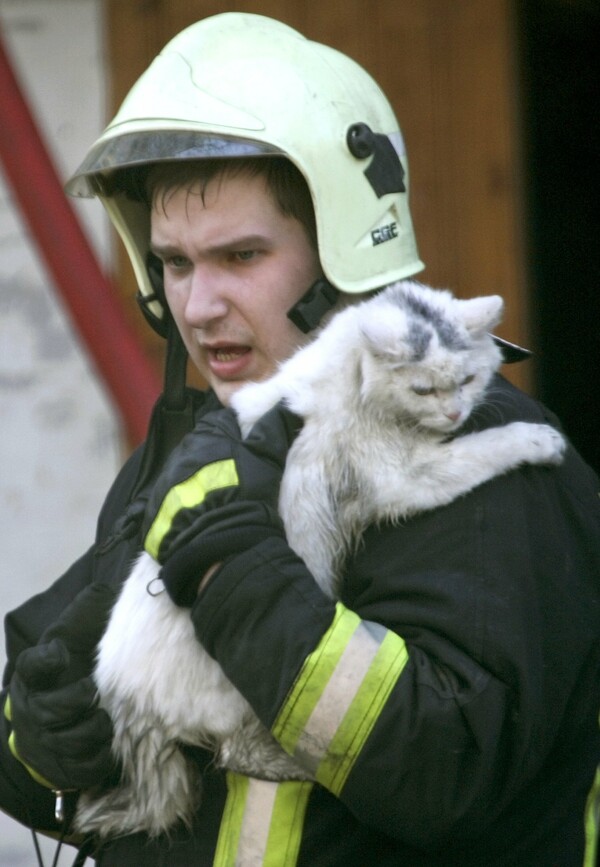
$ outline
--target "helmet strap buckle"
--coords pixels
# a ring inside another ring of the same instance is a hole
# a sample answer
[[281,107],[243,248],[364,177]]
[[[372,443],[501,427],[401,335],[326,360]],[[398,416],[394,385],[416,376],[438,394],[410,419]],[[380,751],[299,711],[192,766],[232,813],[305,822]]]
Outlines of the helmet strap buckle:
[[306,334],[318,326],[325,314],[334,307],[339,296],[339,290],[324,278],[319,278],[287,313],[288,317],[299,330]]

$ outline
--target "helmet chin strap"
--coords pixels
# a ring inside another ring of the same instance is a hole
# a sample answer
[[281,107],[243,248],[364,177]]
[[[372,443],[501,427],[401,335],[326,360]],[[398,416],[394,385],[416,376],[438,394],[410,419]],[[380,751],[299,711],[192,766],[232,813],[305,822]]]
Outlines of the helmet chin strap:
[[[138,291],[137,301],[148,323],[160,336],[166,339],[166,354],[163,395],[161,399],[167,412],[179,413],[184,410],[188,403],[188,393],[186,389],[186,379],[188,355],[180,334],[170,313],[165,297],[162,262],[150,251],[146,257],[146,267],[154,294],[150,296],[144,296]],[[159,301],[163,313],[160,318],[151,310],[150,303]]]
[[173,319],[169,316],[167,322],[165,371],[163,392],[154,408],[140,467],[133,493],[134,498],[154,477],[170,453],[186,434],[192,430],[195,423],[194,404],[192,393],[186,386],[186,377],[188,357],[186,349]]
[[322,276],[313,283],[309,289],[287,313],[288,317],[299,330],[306,334],[316,328],[320,323],[324,315],[334,307],[341,292]]
[[191,391],[186,387],[188,354],[178,329],[166,303],[162,281],[162,265],[156,257],[148,256],[147,265],[155,295],[148,300],[160,300],[164,313],[160,319],[152,313],[146,302],[147,300],[138,294],[138,302],[148,322],[166,341],[166,347],[163,391],[154,408],[140,468],[132,496],[140,492],[155,475],[173,449],[194,426],[194,402]]

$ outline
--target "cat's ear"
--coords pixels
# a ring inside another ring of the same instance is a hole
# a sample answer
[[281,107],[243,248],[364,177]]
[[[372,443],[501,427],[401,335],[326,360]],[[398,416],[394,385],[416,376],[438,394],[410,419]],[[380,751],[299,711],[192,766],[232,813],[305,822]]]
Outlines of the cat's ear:
[[503,299],[497,295],[485,296],[459,301],[461,318],[466,328],[474,337],[478,337],[492,330],[501,321],[504,305]]
[[405,337],[406,329],[406,322],[404,317],[400,317],[392,308],[382,308],[376,317],[372,315],[359,325],[365,348],[375,357],[385,357],[397,363],[408,360]]

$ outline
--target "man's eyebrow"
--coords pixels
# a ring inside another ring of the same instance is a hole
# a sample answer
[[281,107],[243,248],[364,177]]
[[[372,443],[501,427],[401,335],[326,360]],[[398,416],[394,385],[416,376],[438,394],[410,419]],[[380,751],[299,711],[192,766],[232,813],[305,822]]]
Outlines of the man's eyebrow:
[[152,242],[150,244],[150,251],[159,258],[165,256],[172,255],[176,253],[178,254],[179,250],[174,246],[170,244],[156,244]]
[[[233,250],[247,250],[268,248],[272,246],[272,241],[264,235],[256,234],[253,234],[230,238],[231,240],[209,245],[203,252],[204,255],[216,255],[229,252]],[[156,256],[182,255],[181,250],[178,246],[170,243],[165,244],[150,242],[150,249]]]

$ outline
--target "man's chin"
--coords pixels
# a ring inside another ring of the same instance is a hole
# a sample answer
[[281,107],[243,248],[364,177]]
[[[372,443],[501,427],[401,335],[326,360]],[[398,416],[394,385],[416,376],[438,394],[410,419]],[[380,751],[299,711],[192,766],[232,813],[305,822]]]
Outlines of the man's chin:
[[243,381],[231,381],[225,382],[221,381],[213,382],[209,382],[212,388],[219,400],[224,406],[228,406],[234,393],[247,384],[245,380]]
[[272,375],[272,372],[265,372],[251,377],[227,380],[221,379],[213,375],[206,377],[207,382],[223,405],[228,406],[233,395],[240,389],[252,382],[262,381]]

